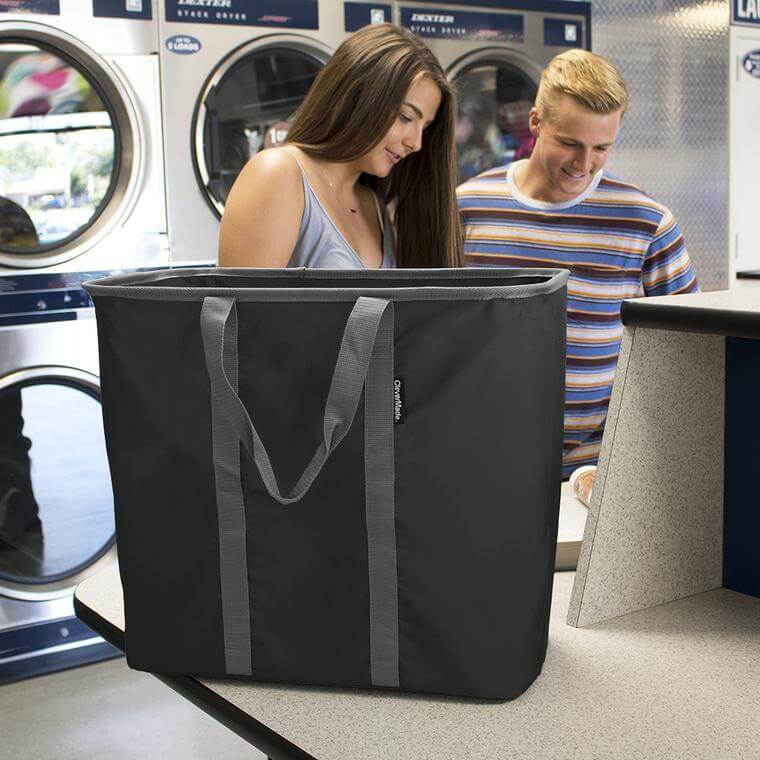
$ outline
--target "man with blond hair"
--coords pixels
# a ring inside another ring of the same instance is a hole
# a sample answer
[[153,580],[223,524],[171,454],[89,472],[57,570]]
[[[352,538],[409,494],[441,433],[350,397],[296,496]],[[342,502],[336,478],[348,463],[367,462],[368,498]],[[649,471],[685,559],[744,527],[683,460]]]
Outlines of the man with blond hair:
[[483,173],[458,187],[457,195],[465,238],[465,253],[470,266],[559,267],[571,270],[568,292],[567,352],[563,469],[564,477],[580,466],[597,463],[623,329],[620,315],[622,299],[640,296],[694,292],[698,284],[678,225],[669,210],[636,187],[612,176],[604,169],[628,104],[627,88],[619,72],[607,59],[584,50],[570,50],[555,57],[544,70],[533,107],[529,114],[529,127],[536,144],[530,157]]

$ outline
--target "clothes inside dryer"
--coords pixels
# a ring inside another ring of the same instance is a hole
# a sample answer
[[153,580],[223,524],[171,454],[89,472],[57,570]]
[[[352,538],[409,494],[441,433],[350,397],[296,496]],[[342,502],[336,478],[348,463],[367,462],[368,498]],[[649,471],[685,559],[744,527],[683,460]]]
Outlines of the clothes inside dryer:
[[37,378],[33,384],[15,383],[0,390],[0,592],[13,597],[17,591],[49,590],[52,585],[73,585],[75,577],[110,549],[114,538],[113,502],[103,434],[99,401],[89,389],[79,386],[62,384],[56,379]]
[[205,117],[202,127],[203,141],[202,154],[197,157],[208,194],[217,211],[221,212],[232,185],[248,159],[261,149],[281,144],[286,138],[290,119],[296,111],[323,65],[323,61],[305,51],[283,47],[269,47],[255,50],[237,61],[208,93],[203,101]]
[[468,179],[484,171],[530,155],[533,143],[528,126],[529,112],[534,103],[537,87],[534,81],[516,66],[503,60],[493,59],[480,59],[473,62],[458,71],[453,78],[459,91],[460,100],[459,113],[456,135],[460,182]]
[[0,45],[0,206],[0,251],[20,256],[43,252],[81,235],[98,217],[112,192],[117,173],[115,127],[109,108],[95,81],[82,65],[58,52],[37,44],[2,41]]

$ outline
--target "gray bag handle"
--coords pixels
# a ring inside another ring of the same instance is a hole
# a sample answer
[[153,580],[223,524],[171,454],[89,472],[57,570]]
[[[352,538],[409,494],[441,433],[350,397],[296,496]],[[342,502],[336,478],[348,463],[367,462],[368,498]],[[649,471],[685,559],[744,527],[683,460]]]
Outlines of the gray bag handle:
[[204,300],[200,318],[207,369],[212,390],[220,409],[255,462],[268,493],[281,504],[291,504],[303,498],[329,457],[345,436],[352,424],[371,361],[377,350],[377,336],[383,322],[386,334],[390,325],[390,340],[392,341],[393,306],[391,301],[377,298],[359,297],[347,321],[340,347],[325,407],[323,427],[323,439],[291,493],[282,495],[265,447],[237,392],[237,317],[235,299],[227,297],[207,296]]

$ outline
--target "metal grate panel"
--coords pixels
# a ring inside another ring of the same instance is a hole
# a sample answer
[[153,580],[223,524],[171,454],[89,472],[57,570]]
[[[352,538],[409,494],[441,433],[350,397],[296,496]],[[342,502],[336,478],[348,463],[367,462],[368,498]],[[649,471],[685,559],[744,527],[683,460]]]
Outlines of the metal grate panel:
[[729,117],[728,86],[730,4],[722,0],[627,0],[605,0],[592,6],[592,50],[611,59],[620,69],[629,87],[630,105],[608,166],[614,174],[635,184],[672,209],[682,229],[703,290],[725,289],[728,281],[728,159]]

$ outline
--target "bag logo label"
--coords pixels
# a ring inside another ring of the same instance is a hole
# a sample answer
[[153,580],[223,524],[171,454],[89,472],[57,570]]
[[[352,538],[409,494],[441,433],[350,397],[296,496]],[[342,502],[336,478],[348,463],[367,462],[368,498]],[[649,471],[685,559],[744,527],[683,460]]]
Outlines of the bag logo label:
[[403,378],[394,378],[394,424],[403,424],[405,416],[405,402],[403,382]]

